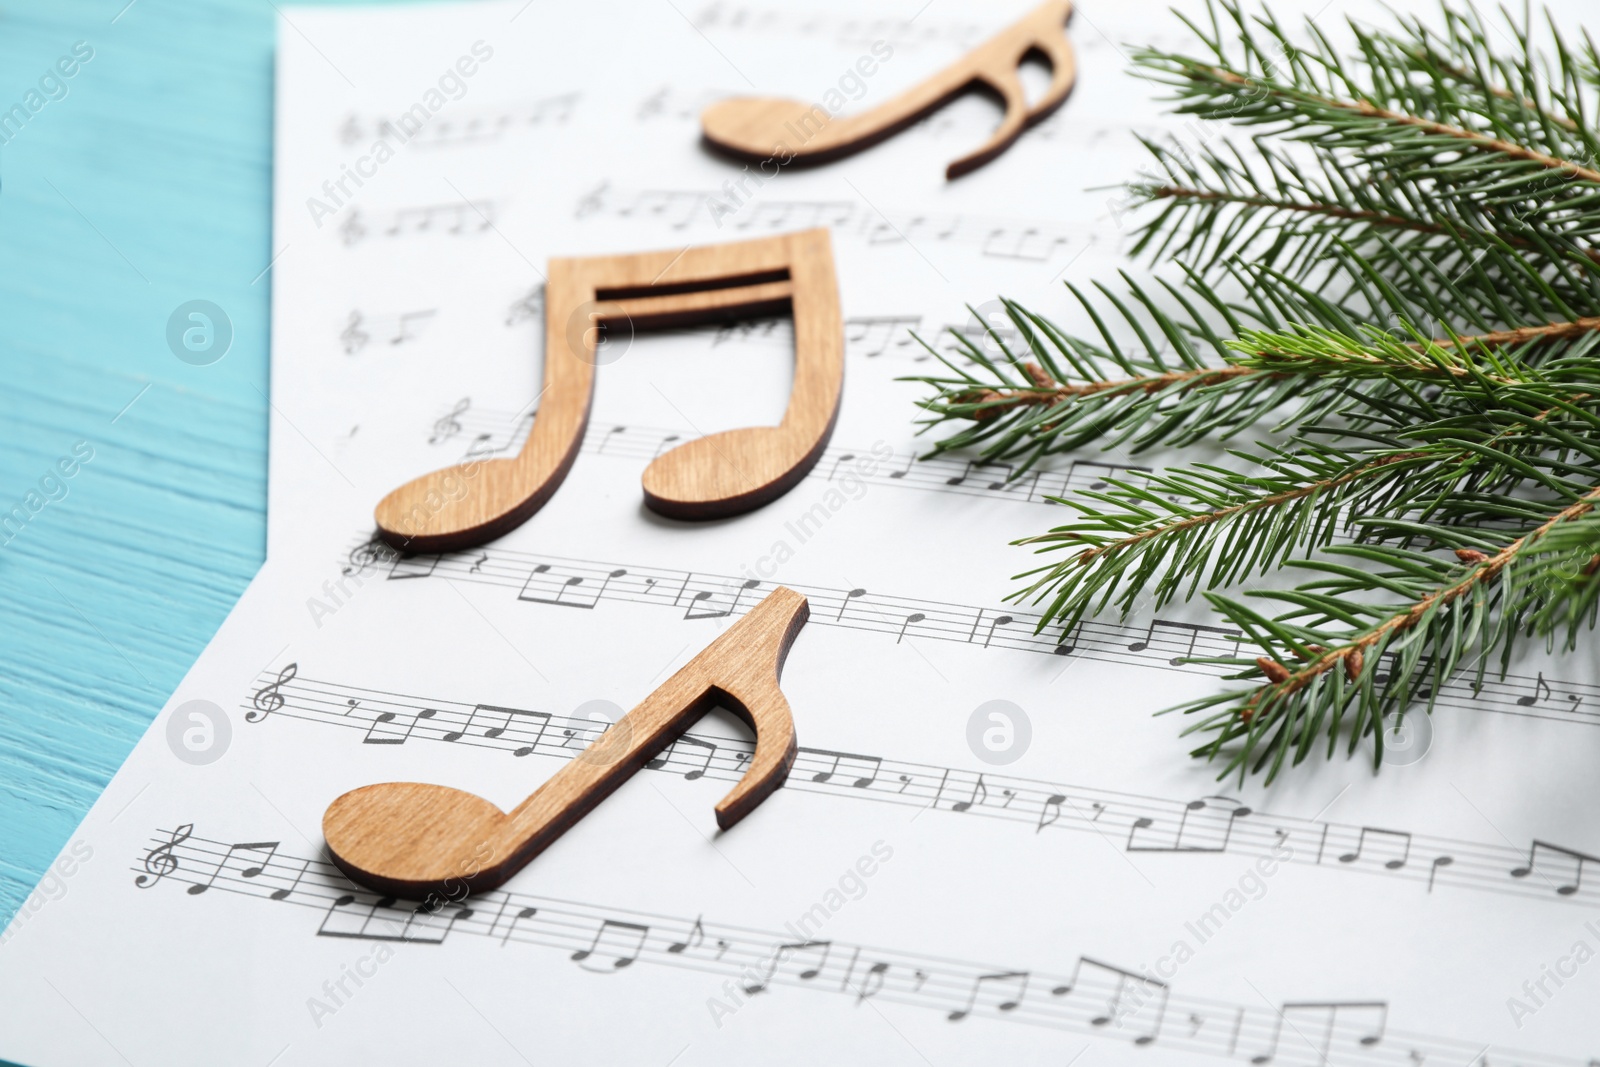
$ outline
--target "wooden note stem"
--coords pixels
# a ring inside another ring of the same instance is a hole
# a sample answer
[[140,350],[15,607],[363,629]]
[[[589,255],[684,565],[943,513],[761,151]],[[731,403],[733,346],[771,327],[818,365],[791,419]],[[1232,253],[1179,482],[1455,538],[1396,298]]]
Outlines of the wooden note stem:
[[402,782],[365,786],[339,796],[327,809],[322,823],[333,861],[351,878],[385,894],[416,899],[464,885],[476,892],[495,889],[551,844],[714,706],[725,706],[746,720],[756,733],[755,751],[741,779],[714,809],[721,829],[731,828],[784,783],[796,757],[796,737],[788,703],[778,685],[786,653],[810,614],[805,597],[780,586],[508,814],[474,794],[442,786]]

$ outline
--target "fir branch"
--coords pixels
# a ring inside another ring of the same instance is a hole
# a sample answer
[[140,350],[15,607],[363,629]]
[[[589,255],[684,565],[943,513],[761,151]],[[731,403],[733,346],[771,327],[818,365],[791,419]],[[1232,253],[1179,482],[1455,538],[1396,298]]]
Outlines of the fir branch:
[[[1137,450],[1259,433],[1280,441],[1229,450],[1237,469],[1202,463],[1116,479],[1066,500],[1077,516],[1020,543],[1059,557],[1024,574],[1015,598],[1042,604],[1040,627],[1072,628],[1091,613],[1202,595],[1241,636],[1240,655],[1223,659],[1249,687],[1211,694],[1179,709],[1200,716],[1184,733],[1208,736],[1195,755],[1223,761],[1223,774],[1265,771],[1269,780],[1325,739],[1328,753],[1373,737],[1381,757],[1381,724],[1474,663],[1480,685],[1489,653],[1498,650],[1502,672],[1521,634],[1570,648],[1600,613],[1600,250],[1591,243],[1600,233],[1600,54],[1586,37],[1576,50],[1552,27],[1553,62],[1537,50],[1528,25],[1512,22],[1505,52],[1474,10],[1445,6],[1442,31],[1415,19],[1390,32],[1350,26],[1353,48],[1343,55],[1313,23],[1300,44],[1267,13],[1247,15],[1236,0],[1211,0],[1198,56],[1144,49],[1135,58],[1145,75],[1172,88],[1177,112],[1249,130],[1249,142],[1190,149],[1147,141],[1154,167],[1129,186],[1129,203],[1150,213],[1137,229],[1133,254],[1176,265],[1177,276],[1068,290],[1092,329],[1082,336],[1008,301],[1009,331],[984,323],[986,346],[961,334],[943,372],[923,376],[925,427],[953,427],[932,451],[975,451],[982,462],[1012,462],[1016,478],[1052,455],[1094,443]],[[1242,578],[1282,570],[1304,580],[1234,598],[1221,591]],[[1282,606],[1274,617],[1250,605],[1265,600]]]

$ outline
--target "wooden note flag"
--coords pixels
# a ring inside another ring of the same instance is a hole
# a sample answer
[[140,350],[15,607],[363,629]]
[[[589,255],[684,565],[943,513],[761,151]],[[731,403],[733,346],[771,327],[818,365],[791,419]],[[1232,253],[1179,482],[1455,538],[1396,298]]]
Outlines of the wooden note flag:
[[[1075,81],[1075,59],[1064,28],[1072,10],[1069,0],[1048,0],[949,67],[883,104],[859,115],[836,116],[822,105],[789,99],[742,97],[720,101],[705,110],[701,117],[703,136],[710,145],[738,158],[779,164],[820,163],[846,156],[892,136],[971,88],[980,86],[999,96],[1005,107],[1004,119],[984,145],[946,167],[950,180],[976,169],[1002,154],[1029,127],[1050,115],[1065,101]],[[1051,82],[1038,103],[1028,106],[1017,67],[1030,56],[1042,57],[1051,67]]]
[[841,397],[843,373],[843,330],[830,238],[823,228],[742,242],[628,255],[551,259],[546,288],[544,385],[532,429],[519,455],[509,458],[478,458],[422,476],[392,491],[378,504],[374,514],[381,538],[407,552],[449,552],[490,541],[526,521],[552,497],[573,465],[589,419],[596,365],[610,361],[605,347],[641,328],[676,326],[793,309],[796,356],[793,389],[779,426],[736,429],[685,442],[657,457],[642,474],[645,502],[656,512],[678,519],[710,519],[745,513],[784,495],[812,469],[831,437]]

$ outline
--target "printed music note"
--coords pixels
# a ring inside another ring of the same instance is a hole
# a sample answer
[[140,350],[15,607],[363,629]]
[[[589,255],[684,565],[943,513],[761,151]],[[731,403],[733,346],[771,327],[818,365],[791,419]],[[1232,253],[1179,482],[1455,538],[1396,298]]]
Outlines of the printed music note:
[[927,617],[924,613],[918,612],[907,614],[904,619],[896,640],[896,644],[899,644],[905,637],[910,626],[925,621]]
[[1440,855],[1431,862],[1429,875],[1428,888],[1428,892],[1431,893],[1433,887],[1439,871],[1443,868],[1452,865],[1454,861],[1453,857],[1449,855]]
[[832,941],[805,941],[780,944],[771,955],[764,972],[755,982],[745,984],[740,988],[748,995],[765,991],[779,971],[794,956],[802,957],[796,968],[796,974],[802,980],[808,981],[816,978],[825,967],[832,946]]
[[523,321],[537,319],[543,315],[544,288],[543,283],[536,285],[509,307],[505,321],[505,326],[513,326]]
[[875,782],[881,769],[881,758],[857,754],[806,748],[800,748],[799,752],[821,757],[824,762],[831,760],[826,769],[813,774],[812,781],[822,783],[831,780],[840,770],[841,764],[854,770],[845,776],[854,778],[850,783],[853,788],[868,788]]
[[300,869],[297,873],[294,880],[289,886],[276,889],[270,894],[270,900],[279,901],[289,898],[297,888],[311,865],[311,860],[307,859],[303,861]]
[[1407,832],[1385,830],[1369,827],[1362,827],[1359,832],[1356,849],[1338,856],[1338,862],[1348,864],[1360,860],[1366,852],[1369,838],[1376,844],[1376,850],[1382,857],[1387,853],[1387,858],[1381,858],[1382,865],[1388,870],[1399,870],[1407,865],[1413,835]]
[[[570,958],[586,969],[600,973],[610,973],[627,967],[636,961],[649,933],[649,925],[605,919],[597,930],[590,947],[573,952]],[[595,966],[584,966],[590,959],[595,959]],[[603,964],[604,959],[611,962],[607,965]]]
[[882,988],[890,964],[886,961],[879,961],[872,964],[866,971],[856,992],[857,996],[857,1004],[877,994]]
[[1036,833],[1040,832],[1044,827],[1052,824],[1060,818],[1062,804],[1068,799],[1062,794],[1053,794],[1045,799],[1041,805],[1039,819],[1036,825]]
[[219,876],[225,871],[236,852],[251,853],[260,853],[259,861],[243,865],[238,873],[241,878],[252,880],[260,876],[273,859],[281,842],[240,843],[229,845],[226,853],[215,865],[207,881],[190,885],[186,892],[191,895],[200,895],[214,886]]
[[[437,713],[436,709],[426,708],[412,715],[393,712],[383,712],[378,714],[371,723],[363,739],[363,744],[386,745],[401,745],[407,742],[419,722],[433,718]],[[403,731],[394,724],[398,722],[404,725]]]
[[390,345],[400,345],[419,336],[421,325],[429,320],[436,313],[436,309],[428,309],[401,313],[396,320],[396,332],[389,340]]
[[135,883],[138,888],[149,888],[178,869],[180,864],[173,852],[174,848],[190,838],[193,831],[193,823],[181,825],[171,832],[169,840],[152,848],[144,857],[143,866],[146,873],[136,877]]
[[855,588],[846,592],[845,596],[841,599],[839,611],[835,621],[842,620],[844,614],[851,600],[859,597],[865,595],[866,591],[864,588]]
[[[1552,695],[1550,687],[1544,679],[1541,671],[1537,675],[1534,691],[1530,694],[1517,698],[1516,703],[1520,706],[1532,706],[1542,699],[1546,699]],[[1539,695],[1542,689],[1543,697]]]
[[1052,996],[1086,995],[1098,1006],[1104,996],[1104,1008],[1094,1008],[1089,1023],[1096,1027],[1112,1025],[1119,1030],[1127,1028],[1133,1031],[1133,1042],[1137,1045],[1152,1044],[1157,1040],[1165,1018],[1170,991],[1166,983],[1085,957],[1080,957],[1070,981],[1051,990]]
[[1277,1015],[1271,1040],[1265,1051],[1252,1056],[1250,1063],[1258,1065],[1270,1063],[1276,1056],[1285,1025],[1290,1026],[1297,1040],[1303,1039],[1308,1042],[1321,1063],[1330,1063],[1336,1045],[1374,1046],[1380,1043],[1386,1029],[1387,1002],[1305,1002],[1283,1004]]
[[1030,975],[1026,972],[1013,972],[980,975],[974,981],[965,1005],[950,1012],[947,1018],[951,1021],[959,1021],[969,1016],[978,1006],[980,998],[993,1002],[993,1007],[1000,1012],[1008,1012],[1017,1008],[1024,1000]]
[[[680,745],[691,749],[698,748],[704,750],[704,757],[699,766],[693,766],[684,773],[684,778],[691,781],[700,779],[708,772],[712,761],[719,747],[714,743],[685,734],[680,736],[658,756],[646,762],[645,766],[650,769],[659,769],[666,765],[677,753]],[[687,762],[694,763],[696,759],[691,756]]]
[[254,695],[252,701],[255,710],[246,713],[244,717],[247,722],[259,722],[285,705],[285,700],[281,692],[284,685],[297,676],[298,667],[296,663],[290,663],[282,669],[274,681],[258,690]]
[[712,590],[697,591],[686,603],[684,620],[692,620],[729,617],[737,613],[740,601],[745,594],[759,586],[759,579],[748,579],[736,587],[733,597],[726,607],[715,607],[718,594]]
[[439,555],[417,555],[409,553],[395,556],[387,579],[392,580],[412,580],[430,577],[435,571],[441,558]]
[[693,926],[684,941],[671,944],[667,947],[666,951],[671,954],[681,954],[691,948],[697,947],[704,942],[704,931],[701,917],[697,917]]
[[1236,820],[1251,815],[1251,810],[1232,798],[1222,797],[1208,797],[1185,804],[1173,836],[1158,835],[1155,841],[1148,840],[1151,835],[1140,835],[1139,831],[1149,829],[1154,821],[1147,817],[1139,817],[1131,826],[1126,851],[1174,852],[1178,851],[1225,852]]
[[532,906],[525,906],[520,909],[507,926],[506,931],[502,938],[501,944],[502,948],[506,945],[513,933],[518,922],[534,917],[537,913],[537,908]]
[[951,810],[957,812],[966,812],[975,805],[982,805],[988,799],[988,789],[984,781],[984,776],[980,773],[977,778],[972,794],[968,799],[955,802],[951,805]]
[[1510,871],[1511,877],[1521,879],[1535,873],[1554,886],[1554,890],[1558,895],[1571,896],[1580,890],[1585,863],[1590,862],[1600,863],[1600,859],[1562,847],[1535,840],[1530,850],[1527,864]]
[[[494,458],[432,472],[391,491],[374,509],[380,536],[399,549],[439,553],[476,546],[514,529],[540,509],[557,490],[574,463],[587,426],[597,365],[609,359],[601,350],[607,322],[626,321],[633,328],[689,324],[738,312],[757,314],[793,311],[795,369],[788,407],[778,426],[735,429],[684,442],[652,461],[641,477],[646,506],[673,519],[700,520],[738,515],[771,502],[791,490],[819,461],[833,430],[843,384],[843,337],[829,231],[815,229],[747,241],[642,254],[550,260],[546,285],[544,384],[540,409],[522,449],[514,458]],[[465,480],[475,485],[471,493],[451,492]]]
[[1186,638],[1185,651],[1169,656],[1169,665],[1178,666],[1194,655],[1198,640],[1204,635],[1213,636],[1213,643],[1220,644],[1222,640],[1230,643],[1216,649],[1217,654],[1230,654],[1235,652],[1244,635],[1239,631],[1213,626],[1181,622],[1172,622],[1158,619],[1151,622],[1143,639],[1132,642],[1126,647],[1133,652],[1144,652],[1159,640],[1157,632],[1163,629],[1173,631]]
[[561,580],[555,587],[554,595],[540,595],[545,591],[533,592],[535,581],[552,569],[547,565],[542,564],[535,567],[518,595],[519,600],[592,610],[599,604],[612,581],[628,574],[625,568],[612,569],[597,585],[584,576],[574,575]]
[[1003,614],[997,616],[990,624],[982,647],[988,648],[992,642],[995,631],[998,627],[1010,625],[1015,621],[1012,615]]

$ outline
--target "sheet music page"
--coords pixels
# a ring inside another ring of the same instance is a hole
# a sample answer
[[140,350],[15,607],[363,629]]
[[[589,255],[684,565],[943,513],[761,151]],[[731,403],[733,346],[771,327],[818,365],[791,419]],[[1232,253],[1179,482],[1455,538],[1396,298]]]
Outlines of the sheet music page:
[[[931,366],[912,331],[943,352],[1000,293],[1081,329],[1063,282],[1115,285],[1130,231],[1117,186],[1144,164],[1135,132],[1212,137],[1162,116],[1155,89],[1127,74],[1130,45],[1183,43],[1178,20],[1144,5],[1082,5],[1070,29],[1080,80],[1067,104],[985,169],[947,183],[943,165],[984,141],[997,118],[992,103],[966,97],[863,154],[824,168],[760,174],[699,147],[699,110],[728,94],[841,95],[863,109],[921,81],[1029,10],[1023,3],[545,5],[513,3],[283,11],[278,66],[269,562],[4,935],[0,950],[0,1057],[27,1064],[644,1063],[1147,1063],[1574,1065],[1594,1063],[1600,866],[1592,735],[1600,723],[1600,675],[1592,653],[1518,659],[1506,680],[1446,686],[1413,758],[1314,761],[1267,789],[1188,758],[1179,720],[1152,713],[1217,686],[1220,672],[1180,660],[1231,651],[1237,636],[1187,607],[1038,633],[1034,608],[1004,600],[1030,557],[1007,542],[1043,530],[1062,510],[1047,500],[1171,460],[1089,450],[1016,480],[1002,467],[915,460],[914,386],[895,379]],[[465,457],[515,454],[539,409],[546,261],[739,240],[815,226],[830,228],[845,322],[845,395],[833,439],[813,472],[774,504],[730,520],[680,524],[643,507],[639,473],[672,445],[726,429],[777,423],[789,393],[795,335],[784,317],[609,338],[580,455],[561,489],[530,522],[477,550],[403,557],[373,540],[372,507],[390,488]],[[719,833],[711,809],[743,774],[753,737],[730,713],[713,711],[502,888],[420,908],[351,884],[328,860],[321,814],[344,791],[381,781],[448,783],[510,810],[780,583],[807,596],[811,613],[782,672],[801,747],[788,783],[734,829]]]

